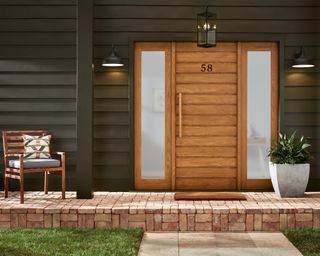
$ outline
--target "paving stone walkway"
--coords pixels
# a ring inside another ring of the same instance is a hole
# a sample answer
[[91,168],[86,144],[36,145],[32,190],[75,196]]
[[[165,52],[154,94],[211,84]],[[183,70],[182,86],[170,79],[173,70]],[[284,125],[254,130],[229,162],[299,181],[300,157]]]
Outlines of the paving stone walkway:
[[243,233],[225,233],[221,232],[217,233],[193,233],[175,232],[169,233],[163,232],[159,233],[147,232],[144,236],[138,256],[303,256],[288,240],[282,233],[263,233],[259,232]]

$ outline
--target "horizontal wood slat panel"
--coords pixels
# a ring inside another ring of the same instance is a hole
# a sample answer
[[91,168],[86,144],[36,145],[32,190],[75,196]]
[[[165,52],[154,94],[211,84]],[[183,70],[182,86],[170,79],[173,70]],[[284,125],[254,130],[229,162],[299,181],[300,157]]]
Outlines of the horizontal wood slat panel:
[[234,147],[184,147],[177,147],[176,150],[176,155],[179,157],[236,157],[236,148]]
[[179,64],[179,62],[188,62],[186,63],[193,62],[207,62],[211,63],[224,62],[236,62],[237,57],[236,54],[237,53],[227,52],[178,52],[176,60]]
[[176,160],[176,166],[179,167],[236,167],[237,159],[235,158],[224,158],[210,157],[206,158],[196,157],[177,157]]
[[222,105],[231,104],[237,104],[237,97],[234,95],[223,95],[205,94],[207,95],[201,94],[195,94],[191,95],[185,94],[184,96],[183,94],[182,104],[201,104],[205,105],[214,104],[224,104]]
[[[236,105],[188,105],[182,105],[182,109],[183,115],[201,115],[205,116],[210,115],[236,115],[237,111]],[[178,112],[178,105],[176,108],[176,112]]]
[[24,147],[24,142],[8,142],[7,145],[9,147]]
[[226,42],[220,43],[218,42],[215,47],[205,48],[198,47],[197,44],[196,44],[192,42],[182,42],[184,43],[177,42],[176,44],[176,48],[179,55],[181,54],[178,52],[201,52],[207,54],[205,53],[218,52],[228,52],[228,53],[237,51],[237,44],[235,43],[224,43]]
[[209,189],[214,190],[229,189],[231,190],[236,188],[236,179],[230,178],[196,178],[198,179],[190,178],[177,178],[176,181],[176,185],[177,189],[191,189],[204,190]]
[[230,73],[223,74],[219,73],[197,74],[184,74],[178,73],[176,76],[176,83],[225,83],[236,83],[237,79],[237,78],[236,74]]
[[[176,68],[176,72],[179,73],[204,73],[201,69],[201,65],[204,64],[210,64],[213,62],[203,63],[205,62],[191,63],[187,63],[181,62],[183,63],[177,63]],[[208,73],[210,74],[219,73],[236,73],[237,69],[236,68],[236,63],[213,63],[212,66],[212,71]]]
[[237,142],[237,141],[236,137],[212,137],[206,136],[208,137],[187,137],[177,138],[176,141],[176,145],[179,146],[216,146],[220,147],[229,146],[236,146]]
[[[283,0],[279,2],[278,0],[260,1],[256,1],[252,2],[252,0],[231,0],[227,1],[223,0],[217,0],[214,2],[214,6],[226,7],[243,6],[246,10],[248,6],[249,7],[265,7],[262,9],[267,9],[270,7],[299,7],[314,6],[314,0]],[[179,6],[190,6],[194,8],[195,4],[194,0],[175,0],[174,2],[171,0],[161,0],[161,4],[167,6],[170,11],[172,7]],[[102,5],[106,5],[107,7],[112,6],[126,6],[132,3],[132,0],[121,0],[121,2],[118,0],[96,0],[95,3],[98,6]],[[159,2],[155,1],[150,3],[150,0],[135,0],[135,6],[142,6],[147,5],[154,6],[158,6]],[[17,2],[21,2],[21,0],[2,0],[6,2],[12,1]],[[38,0],[31,0],[34,1],[40,1]]]
[[[218,15],[224,19],[230,19],[237,20],[246,19],[255,20],[266,19],[270,20],[275,19],[279,20],[294,19],[316,19],[317,17],[315,12],[315,8],[308,6],[302,6],[298,8],[291,6],[282,7],[268,6],[268,8],[261,8],[261,4],[257,1],[251,3],[256,6],[241,6],[242,3],[236,2],[233,7],[229,0],[222,6],[217,6],[216,2],[214,2],[214,10]],[[96,6],[95,11],[96,18],[138,18],[142,16],[151,19],[157,18],[175,19],[179,14],[179,18],[190,19],[194,19],[195,7],[193,4],[198,2],[188,2],[192,5],[188,6],[185,1],[181,2],[180,7],[175,0],[170,7],[162,0],[161,2],[161,6],[156,5],[157,3],[146,2],[149,8],[147,13],[141,6],[131,5],[132,6],[118,5]],[[151,9],[148,5],[154,4]],[[226,43],[218,43],[219,46]],[[291,4],[295,4],[294,0]],[[169,7],[170,11],[168,11]]]
[[211,167],[207,168],[203,167],[201,168],[197,167],[199,168],[192,167],[194,168],[177,168],[176,170],[176,174],[178,178],[236,178],[236,168],[217,168]]
[[218,84],[214,83],[206,84],[202,83],[194,84],[182,84],[178,83],[177,85],[176,83],[176,92],[179,93],[185,93],[200,94],[204,93],[225,94],[236,94],[237,92],[237,87],[235,83],[233,84]]
[[[183,136],[211,136],[213,135],[218,136],[222,136],[226,135],[231,136],[236,136],[236,134],[237,130],[235,126],[183,126],[182,128],[182,132]],[[176,133],[178,136],[178,128],[177,126]]]
[[237,122],[237,118],[236,115],[219,115],[215,116],[211,115],[183,115],[182,121],[184,126],[185,125],[191,125],[210,126],[236,126]]

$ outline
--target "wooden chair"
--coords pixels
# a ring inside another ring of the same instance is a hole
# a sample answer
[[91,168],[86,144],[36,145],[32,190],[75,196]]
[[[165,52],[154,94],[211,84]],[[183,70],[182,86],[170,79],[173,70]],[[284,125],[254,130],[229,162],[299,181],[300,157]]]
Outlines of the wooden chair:
[[19,180],[20,184],[20,203],[24,203],[24,174],[29,173],[33,173],[44,172],[44,191],[46,195],[48,192],[48,174],[57,174],[61,175],[61,181],[62,199],[65,199],[65,152],[59,152],[51,153],[51,155],[60,158],[58,159],[38,159],[35,161],[29,161],[32,159],[24,159],[23,154],[25,153],[23,140],[22,135],[26,134],[34,136],[42,136],[47,134],[47,132],[43,130],[22,130],[18,131],[2,131],[3,138],[4,156],[5,171],[4,180],[5,199],[8,197],[8,183],[9,179],[15,179]]

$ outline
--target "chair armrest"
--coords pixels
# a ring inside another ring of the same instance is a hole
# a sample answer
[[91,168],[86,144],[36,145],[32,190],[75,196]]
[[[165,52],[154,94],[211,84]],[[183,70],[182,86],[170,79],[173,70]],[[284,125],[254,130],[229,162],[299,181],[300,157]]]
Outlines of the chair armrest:
[[57,155],[64,156],[65,154],[65,152],[52,152],[53,155]]
[[23,157],[23,154],[18,154],[9,153],[5,154],[5,157]]

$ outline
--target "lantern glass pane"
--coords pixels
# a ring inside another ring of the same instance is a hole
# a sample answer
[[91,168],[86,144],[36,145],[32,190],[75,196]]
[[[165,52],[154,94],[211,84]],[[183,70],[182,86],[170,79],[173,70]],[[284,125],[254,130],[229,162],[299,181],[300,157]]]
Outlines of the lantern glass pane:
[[198,45],[202,47],[208,47],[215,46],[216,42],[216,37],[215,33],[216,29],[216,15],[212,13],[208,12],[209,13],[204,13],[198,14],[197,33],[198,33],[197,38],[198,36]]

